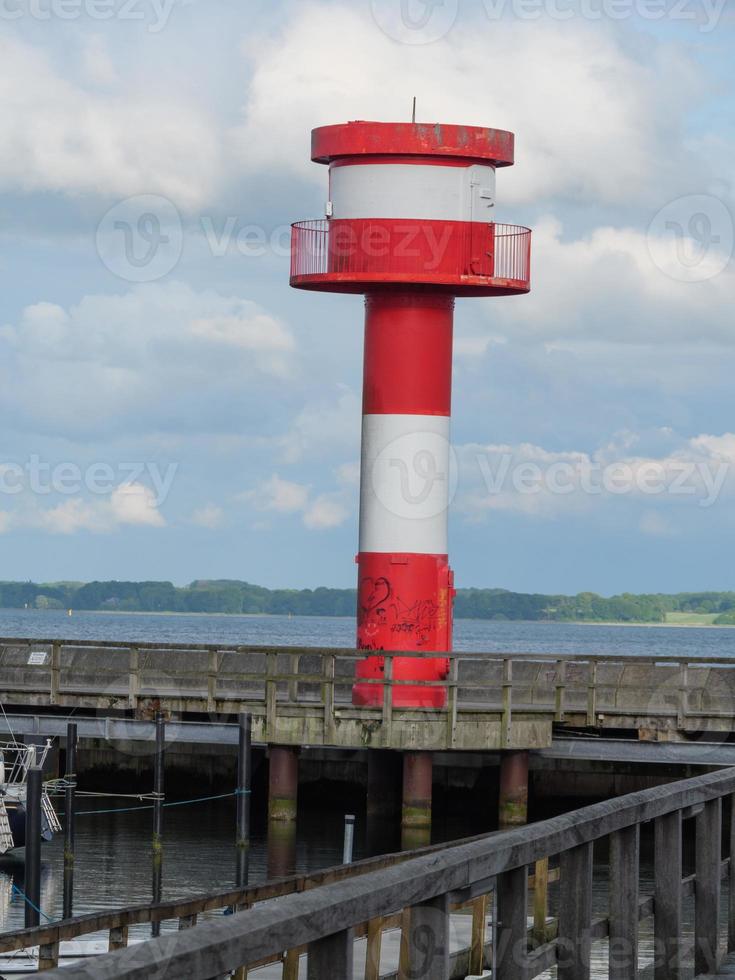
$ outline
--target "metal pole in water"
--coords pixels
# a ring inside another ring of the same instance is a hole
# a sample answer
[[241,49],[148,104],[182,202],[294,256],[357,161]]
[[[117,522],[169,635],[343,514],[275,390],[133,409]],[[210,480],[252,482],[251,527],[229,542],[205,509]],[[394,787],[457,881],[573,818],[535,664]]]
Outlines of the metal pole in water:
[[33,766],[27,772],[25,812],[25,927],[28,928],[40,925],[41,877],[41,863],[40,858],[41,830],[42,770],[39,766]]
[[239,745],[236,799],[236,858],[237,864],[236,875],[238,887],[245,887],[248,882],[248,873],[250,838],[251,782],[252,722],[251,715],[243,712],[239,716]]
[[351,864],[353,860],[355,815],[345,815],[343,855],[343,864]]
[[75,806],[76,774],[77,729],[76,723],[70,722],[67,727],[65,777],[65,821],[64,852],[63,903],[63,919],[72,918],[73,910],[73,895],[75,852],[75,819],[74,810]]
[[[154,787],[153,792],[154,807],[153,812],[152,855],[152,896],[154,905],[160,903],[162,894],[162,845],[163,823],[164,782],[165,738],[165,724],[163,712],[158,711],[155,717]],[[152,922],[151,927],[151,934],[155,937],[160,935],[160,922]]]

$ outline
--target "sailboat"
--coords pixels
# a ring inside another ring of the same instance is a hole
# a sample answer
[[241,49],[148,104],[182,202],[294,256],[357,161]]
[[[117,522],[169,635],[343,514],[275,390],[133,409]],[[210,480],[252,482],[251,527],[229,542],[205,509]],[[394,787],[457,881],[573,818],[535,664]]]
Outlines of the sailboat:
[[[21,744],[15,741],[0,744],[0,857],[25,846],[27,774],[30,768],[37,765],[43,767],[52,744],[49,738],[39,752],[37,746]],[[41,797],[41,836],[43,841],[50,841],[62,827],[44,786]]]

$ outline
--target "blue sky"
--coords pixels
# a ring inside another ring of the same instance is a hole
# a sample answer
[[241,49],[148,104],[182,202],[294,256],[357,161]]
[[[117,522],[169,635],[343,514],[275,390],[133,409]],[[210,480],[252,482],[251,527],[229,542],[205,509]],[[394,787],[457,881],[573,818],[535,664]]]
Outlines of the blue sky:
[[722,0],[383,0],[248,3],[214,0],[0,0],[0,579],[241,578],[271,586],[353,585],[356,542],[362,311],[360,298],[300,293],[288,288],[288,223],[323,213],[326,170],[309,162],[310,128],[352,118],[407,119],[416,94],[419,120],[495,126],[515,131],[517,165],[498,174],[498,220],[534,226],[533,291],[528,297],[457,302],[453,433],[457,482],[450,517],[452,559],[459,585],[549,592],[735,589],[732,561],[735,443],[733,367],[733,12]]

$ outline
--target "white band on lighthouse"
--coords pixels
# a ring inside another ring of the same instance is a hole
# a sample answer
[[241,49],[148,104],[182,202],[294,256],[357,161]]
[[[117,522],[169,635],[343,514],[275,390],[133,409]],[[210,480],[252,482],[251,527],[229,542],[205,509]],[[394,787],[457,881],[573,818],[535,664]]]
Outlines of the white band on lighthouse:
[[456,467],[450,445],[450,419],[445,416],[370,414],[363,417],[362,443],[360,523],[360,552],[403,553],[442,555],[448,553],[447,536],[448,505],[456,485]]
[[330,166],[330,200],[332,216],[338,219],[410,219],[489,222],[493,220],[496,181],[494,167],[481,165],[455,166],[412,164],[368,164]]

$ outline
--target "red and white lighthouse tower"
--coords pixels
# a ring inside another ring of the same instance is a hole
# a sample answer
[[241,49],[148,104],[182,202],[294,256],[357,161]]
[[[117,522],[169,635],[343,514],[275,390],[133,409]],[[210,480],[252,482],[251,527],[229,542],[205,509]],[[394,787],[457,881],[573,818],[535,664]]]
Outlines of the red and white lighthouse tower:
[[[299,222],[293,225],[291,283],[296,288],[366,294],[357,630],[357,647],[371,652],[359,666],[352,698],[357,705],[382,702],[382,685],[360,683],[361,678],[382,678],[384,666],[380,651],[422,651],[439,654],[451,650],[453,578],[448,559],[447,516],[453,477],[450,438],[453,315],[455,297],[508,295],[529,291],[530,230],[494,222],[496,170],[514,163],[514,137],[506,131],[453,125],[355,121],[312,131],[312,160],[329,166],[329,191],[325,220]],[[394,658],[393,678],[417,682],[393,688],[395,706],[443,707],[445,689],[420,683],[446,677],[447,658]]]

